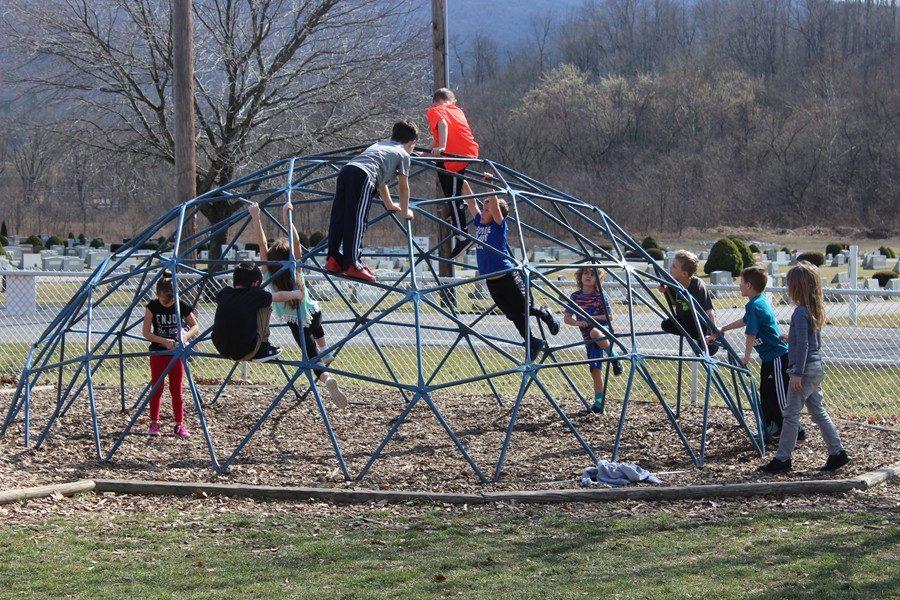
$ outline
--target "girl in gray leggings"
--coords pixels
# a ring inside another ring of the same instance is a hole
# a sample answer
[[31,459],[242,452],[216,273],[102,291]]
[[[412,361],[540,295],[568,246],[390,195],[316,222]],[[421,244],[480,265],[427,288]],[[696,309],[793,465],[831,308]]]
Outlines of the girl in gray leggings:
[[787,398],[782,408],[783,423],[776,457],[759,469],[768,474],[784,473],[791,470],[791,456],[797,440],[800,412],[805,404],[808,408],[812,421],[821,429],[829,454],[827,461],[820,471],[834,471],[849,463],[849,458],[843,448],[839,435],[823,405],[822,383],[824,378],[824,372],[821,356],[821,328],[825,322],[824,301],[820,278],[817,268],[809,262],[801,261],[787,273],[787,285],[789,297],[797,305],[792,316],[788,335],[790,380]]

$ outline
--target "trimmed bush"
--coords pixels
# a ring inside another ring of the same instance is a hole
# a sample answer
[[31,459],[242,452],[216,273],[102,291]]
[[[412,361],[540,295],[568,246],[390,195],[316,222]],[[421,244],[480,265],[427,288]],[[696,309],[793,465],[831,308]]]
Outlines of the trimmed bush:
[[753,266],[756,261],[752,251],[744,240],[736,237],[730,237],[732,241],[738,249],[741,255],[743,266],[742,268]]
[[797,258],[798,261],[806,261],[818,267],[824,266],[825,261],[825,257],[823,253],[819,252],[805,252],[798,255]]
[[110,251],[113,253],[117,252],[117,251],[124,245],[119,243],[115,243],[110,245]]
[[80,245],[84,245],[87,243],[87,239],[84,233],[82,233],[78,235],[78,242]]
[[755,254],[761,254],[762,252],[761,248],[756,244],[752,242],[749,246],[750,250]]
[[613,245],[608,243],[598,243],[599,247],[606,251],[611,253],[613,250]]
[[150,250],[155,251],[159,250],[159,245],[154,241],[148,241],[141,245],[141,249],[144,250]]
[[255,243],[246,243],[244,246],[245,250],[250,251],[259,252],[259,245]]
[[308,246],[313,247],[320,243],[324,239],[325,235],[322,231],[316,231],[311,233],[309,237],[309,242]]
[[303,248],[309,248],[310,246],[309,239],[309,235],[303,232],[299,232],[298,234],[300,243]]
[[708,258],[704,266],[704,273],[709,274],[715,271],[728,271],[735,277],[739,275],[743,267],[743,258],[740,251],[734,241],[728,238],[722,238],[715,243],[712,247]]
[[44,243],[38,235],[33,235],[27,238],[26,243],[31,245],[35,253],[41,250],[45,249]]
[[891,259],[897,258],[896,254],[892,248],[884,246],[879,247],[879,252],[883,255]]
[[875,272],[872,276],[872,278],[876,279],[881,287],[885,287],[888,281],[900,277],[897,273],[889,270],[883,270]]
[[655,238],[651,236],[645,237],[641,243],[641,245],[644,249],[648,250],[652,248],[661,248],[658,242]]
[[787,247],[786,246],[781,248],[781,251],[789,254],[792,251]]
[[849,249],[849,245],[845,244],[835,243],[830,243],[826,245],[825,254],[830,254],[834,256],[841,253],[842,250]]
[[[663,260],[665,255],[664,251],[659,248],[644,248],[645,252],[651,256],[655,260]],[[624,253],[626,259],[640,260],[644,260],[645,258],[643,254],[634,250],[629,250]]]
[[64,246],[65,242],[57,236],[53,235],[47,239],[46,244],[48,248],[52,246],[57,245]]
[[93,238],[90,243],[90,247],[95,248],[102,248],[104,245],[102,238]]
[[9,242],[7,237],[1,234],[0,235],[0,246],[5,246],[9,245]]
[[9,235],[7,227],[5,220],[3,220],[1,225],[0,223],[0,236],[4,236],[3,237],[8,239]]

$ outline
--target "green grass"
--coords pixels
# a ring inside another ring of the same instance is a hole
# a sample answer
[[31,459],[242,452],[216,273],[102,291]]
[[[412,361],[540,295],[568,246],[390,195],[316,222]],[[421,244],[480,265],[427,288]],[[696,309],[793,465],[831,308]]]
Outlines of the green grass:
[[713,522],[674,518],[670,515],[608,518],[606,509],[598,506],[593,518],[569,516],[558,510],[514,514],[445,512],[435,507],[414,518],[396,517],[388,510],[367,510],[365,517],[244,516],[198,509],[186,515],[162,509],[159,520],[143,512],[115,518],[99,513],[67,519],[55,518],[26,526],[13,524],[0,531],[0,598],[75,596],[97,598],[145,597],[368,598],[398,597],[533,598],[598,597],[649,598],[882,598],[900,594],[900,572],[896,569],[900,538],[897,518],[837,512],[788,510],[716,514]]

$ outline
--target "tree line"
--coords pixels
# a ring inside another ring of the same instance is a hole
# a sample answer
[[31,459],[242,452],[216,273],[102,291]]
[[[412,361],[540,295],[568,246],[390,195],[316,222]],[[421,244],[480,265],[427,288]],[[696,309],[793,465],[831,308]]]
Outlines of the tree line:
[[878,235],[897,230],[900,219],[897,121],[899,113],[896,1],[758,0],[593,0],[565,17],[535,19],[531,38],[513,51],[504,52],[484,36],[455,45],[455,56],[462,65],[462,96],[484,153],[597,204],[626,225],[644,231],[670,231],[726,225],[785,227],[813,225],[858,227]]

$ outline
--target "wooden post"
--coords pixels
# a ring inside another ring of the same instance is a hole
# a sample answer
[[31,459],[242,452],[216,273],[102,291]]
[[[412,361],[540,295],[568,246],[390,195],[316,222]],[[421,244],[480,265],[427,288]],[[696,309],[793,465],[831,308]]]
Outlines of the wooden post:
[[[175,122],[174,133],[176,184],[176,203],[182,203],[196,196],[196,137],[194,107],[193,65],[194,61],[192,11],[192,0],[174,0],[172,12],[174,51],[173,101]],[[185,220],[182,238],[195,232],[194,218],[189,218]]]
[[[449,87],[449,74],[447,28],[447,11],[446,0],[432,0],[433,59],[434,90],[444,87]],[[452,278],[454,274],[454,265],[440,262],[438,272],[439,276]],[[453,241],[449,239],[439,248],[439,257],[449,259]],[[447,221],[450,217],[450,209],[449,204],[443,204],[440,209],[440,216]],[[450,236],[450,231],[448,227],[441,225],[438,229],[439,240]],[[442,197],[443,193],[440,184],[436,183],[438,197]]]

